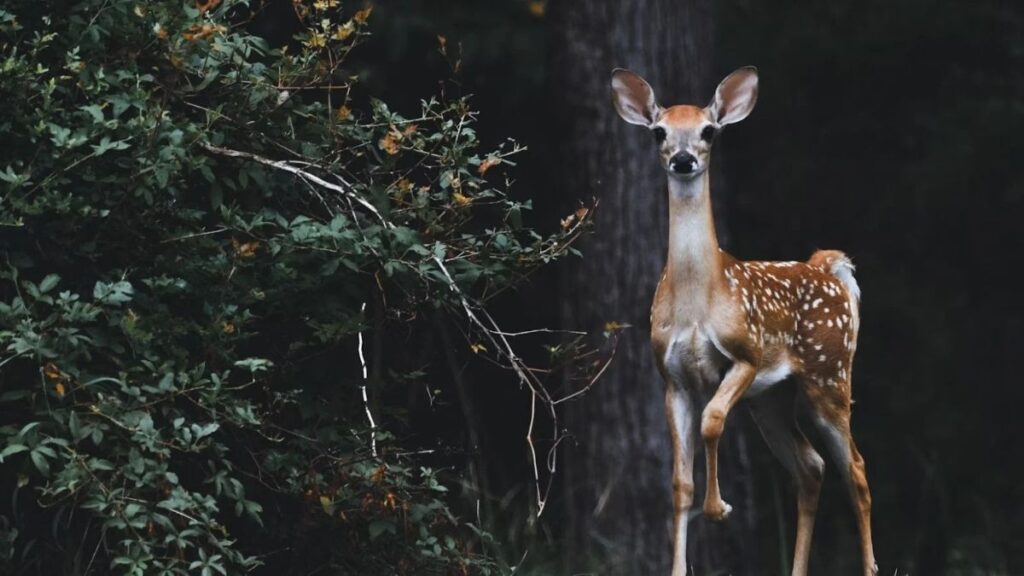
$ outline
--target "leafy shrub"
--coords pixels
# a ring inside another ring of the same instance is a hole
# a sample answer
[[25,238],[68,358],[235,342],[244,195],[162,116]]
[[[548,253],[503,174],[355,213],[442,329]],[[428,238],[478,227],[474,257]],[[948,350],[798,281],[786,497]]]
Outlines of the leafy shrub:
[[[0,483],[12,504],[0,516],[0,560],[8,573],[233,574],[284,566],[296,572],[375,574],[489,573],[495,568],[478,546],[488,535],[452,514],[443,480],[388,432],[402,422],[373,391],[421,377],[416,359],[388,349],[394,334],[421,329],[422,320],[474,308],[534,267],[565,255],[581,227],[580,217],[545,237],[522,224],[530,203],[513,200],[501,175],[516,145],[482,153],[474,131],[475,114],[464,99],[428,98],[415,118],[403,117],[378,100],[359,101],[357,79],[345,65],[349,52],[366,38],[370,8],[344,13],[336,0],[294,3],[303,28],[289,45],[275,49],[246,29],[253,12],[245,1],[168,2],[11,0],[0,9],[0,150],[2,261],[0,265]],[[364,337],[376,341],[377,368],[365,375]],[[364,405],[360,385],[372,391]]]

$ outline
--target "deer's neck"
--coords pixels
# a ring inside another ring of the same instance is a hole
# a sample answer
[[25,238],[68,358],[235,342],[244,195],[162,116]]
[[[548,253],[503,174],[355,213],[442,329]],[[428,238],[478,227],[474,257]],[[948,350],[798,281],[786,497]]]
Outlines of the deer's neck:
[[722,261],[712,215],[708,171],[704,171],[699,177],[686,180],[669,176],[669,200],[670,212],[668,258],[666,266],[666,274],[675,310],[688,316],[699,316],[711,306],[713,292],[724,284]]

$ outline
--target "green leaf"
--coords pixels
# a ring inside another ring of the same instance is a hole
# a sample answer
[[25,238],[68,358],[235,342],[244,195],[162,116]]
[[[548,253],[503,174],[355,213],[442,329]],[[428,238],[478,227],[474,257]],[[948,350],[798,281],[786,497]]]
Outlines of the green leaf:
[[50,471],[50,467],[44,455],[37,449],[30,452],[30,457],[37,470],[44,476],[48,476]]
[[129,148],[128,139],[115,141],[111,141],[108,137],[104,136],[98,145],[92,145],[93,153],[96,156],[100,156],[111,150],[123,150]]
[[77,412],[73,411],[69,413],[68,422],[68,426],[73,438],[76,440],[80,440],[89,434],[87,429],[84,433]]
[[102,123],[104,119],[104,115],[102,107],[95,104],[83,106],[81,109],[90,115],[94,123]]
[[202,426],[192,425],[195,441],[197,441],[216,432],[221,426],[217,423],[210,423]]
[[0,464],[9,456],[22,452],[26,451],[30,448],[22,444],[10,444],[1,451],[0,452]]
[[39,292],[44,294],[48,292],[57,286],[60,280],[60,276],[56,274],[49,274],[42,280],[38,286]]
[[16,188],[29,181],[29,174],[22,175],[15,173],[9,164],[3,171],[0,171],[0,180],[12,185],[12,188]]
[[375,540],[385,532],[392,534],[397,533],[397,528],[395,524],[389,520],[375,519],[370,522],[368,526],[368,532],[371,541]]
[[131,284],[126,281],[121,281],[113,283],[106,283],[97,281],[95,285],[93,293],[93,297],[97,300],[105,304],[118,305],[131,301],[134,294],[134,290]]

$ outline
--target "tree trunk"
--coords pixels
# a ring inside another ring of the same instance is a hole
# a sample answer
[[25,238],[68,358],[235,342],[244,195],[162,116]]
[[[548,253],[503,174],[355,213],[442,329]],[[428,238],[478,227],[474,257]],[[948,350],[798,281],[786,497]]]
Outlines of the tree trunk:
[[[629,324],[612,367],[592,391],[568,409],[567,426],[574,439],[564,450],[563,480],[568,537],[566,574],[600,565],[600,575],[666,575],[670,568],[670,441],[664,412],[663,387],[649,345],[649,313],[653,292],[663,268],[667,242],[666,176],[659,167],[653,138],[645,129],[622,122],[612,107],[609,84],[612,68],[626,66],[650,81],[661,104],[706,103],[713,93],[713,13],[711,0],[564,0],[552,2],[550,13],[551,36],[552,168],[556,193],[570,201],[600,199],[595,231],[582,247],[584,258],[568,267],[562,283],[565,328],[601,329],[608,320]],[[752,492],[745,435],[749,419],[745,414],[731,419],[722,446],[721,466],[724,495],[738,509],[724,527],[711,527],[702,517],[692,521],[689,561],[702,573],[725,570],[741,574],[750,573],[750,558],[754,557]],[[698,488],[694,510],[701,509],[701,464],[698,459]],[[712,192],[720,206],[721,178],[713,176]]]

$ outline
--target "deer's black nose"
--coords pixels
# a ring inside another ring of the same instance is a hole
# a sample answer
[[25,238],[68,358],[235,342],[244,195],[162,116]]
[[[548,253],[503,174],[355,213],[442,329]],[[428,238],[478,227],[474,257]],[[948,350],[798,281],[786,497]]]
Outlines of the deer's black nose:
[[669,168],[673,173],[686,174],[693,172],[697,166],[697,161],[695,157],[688,153],[678,153],[671,158],[669,162]]

